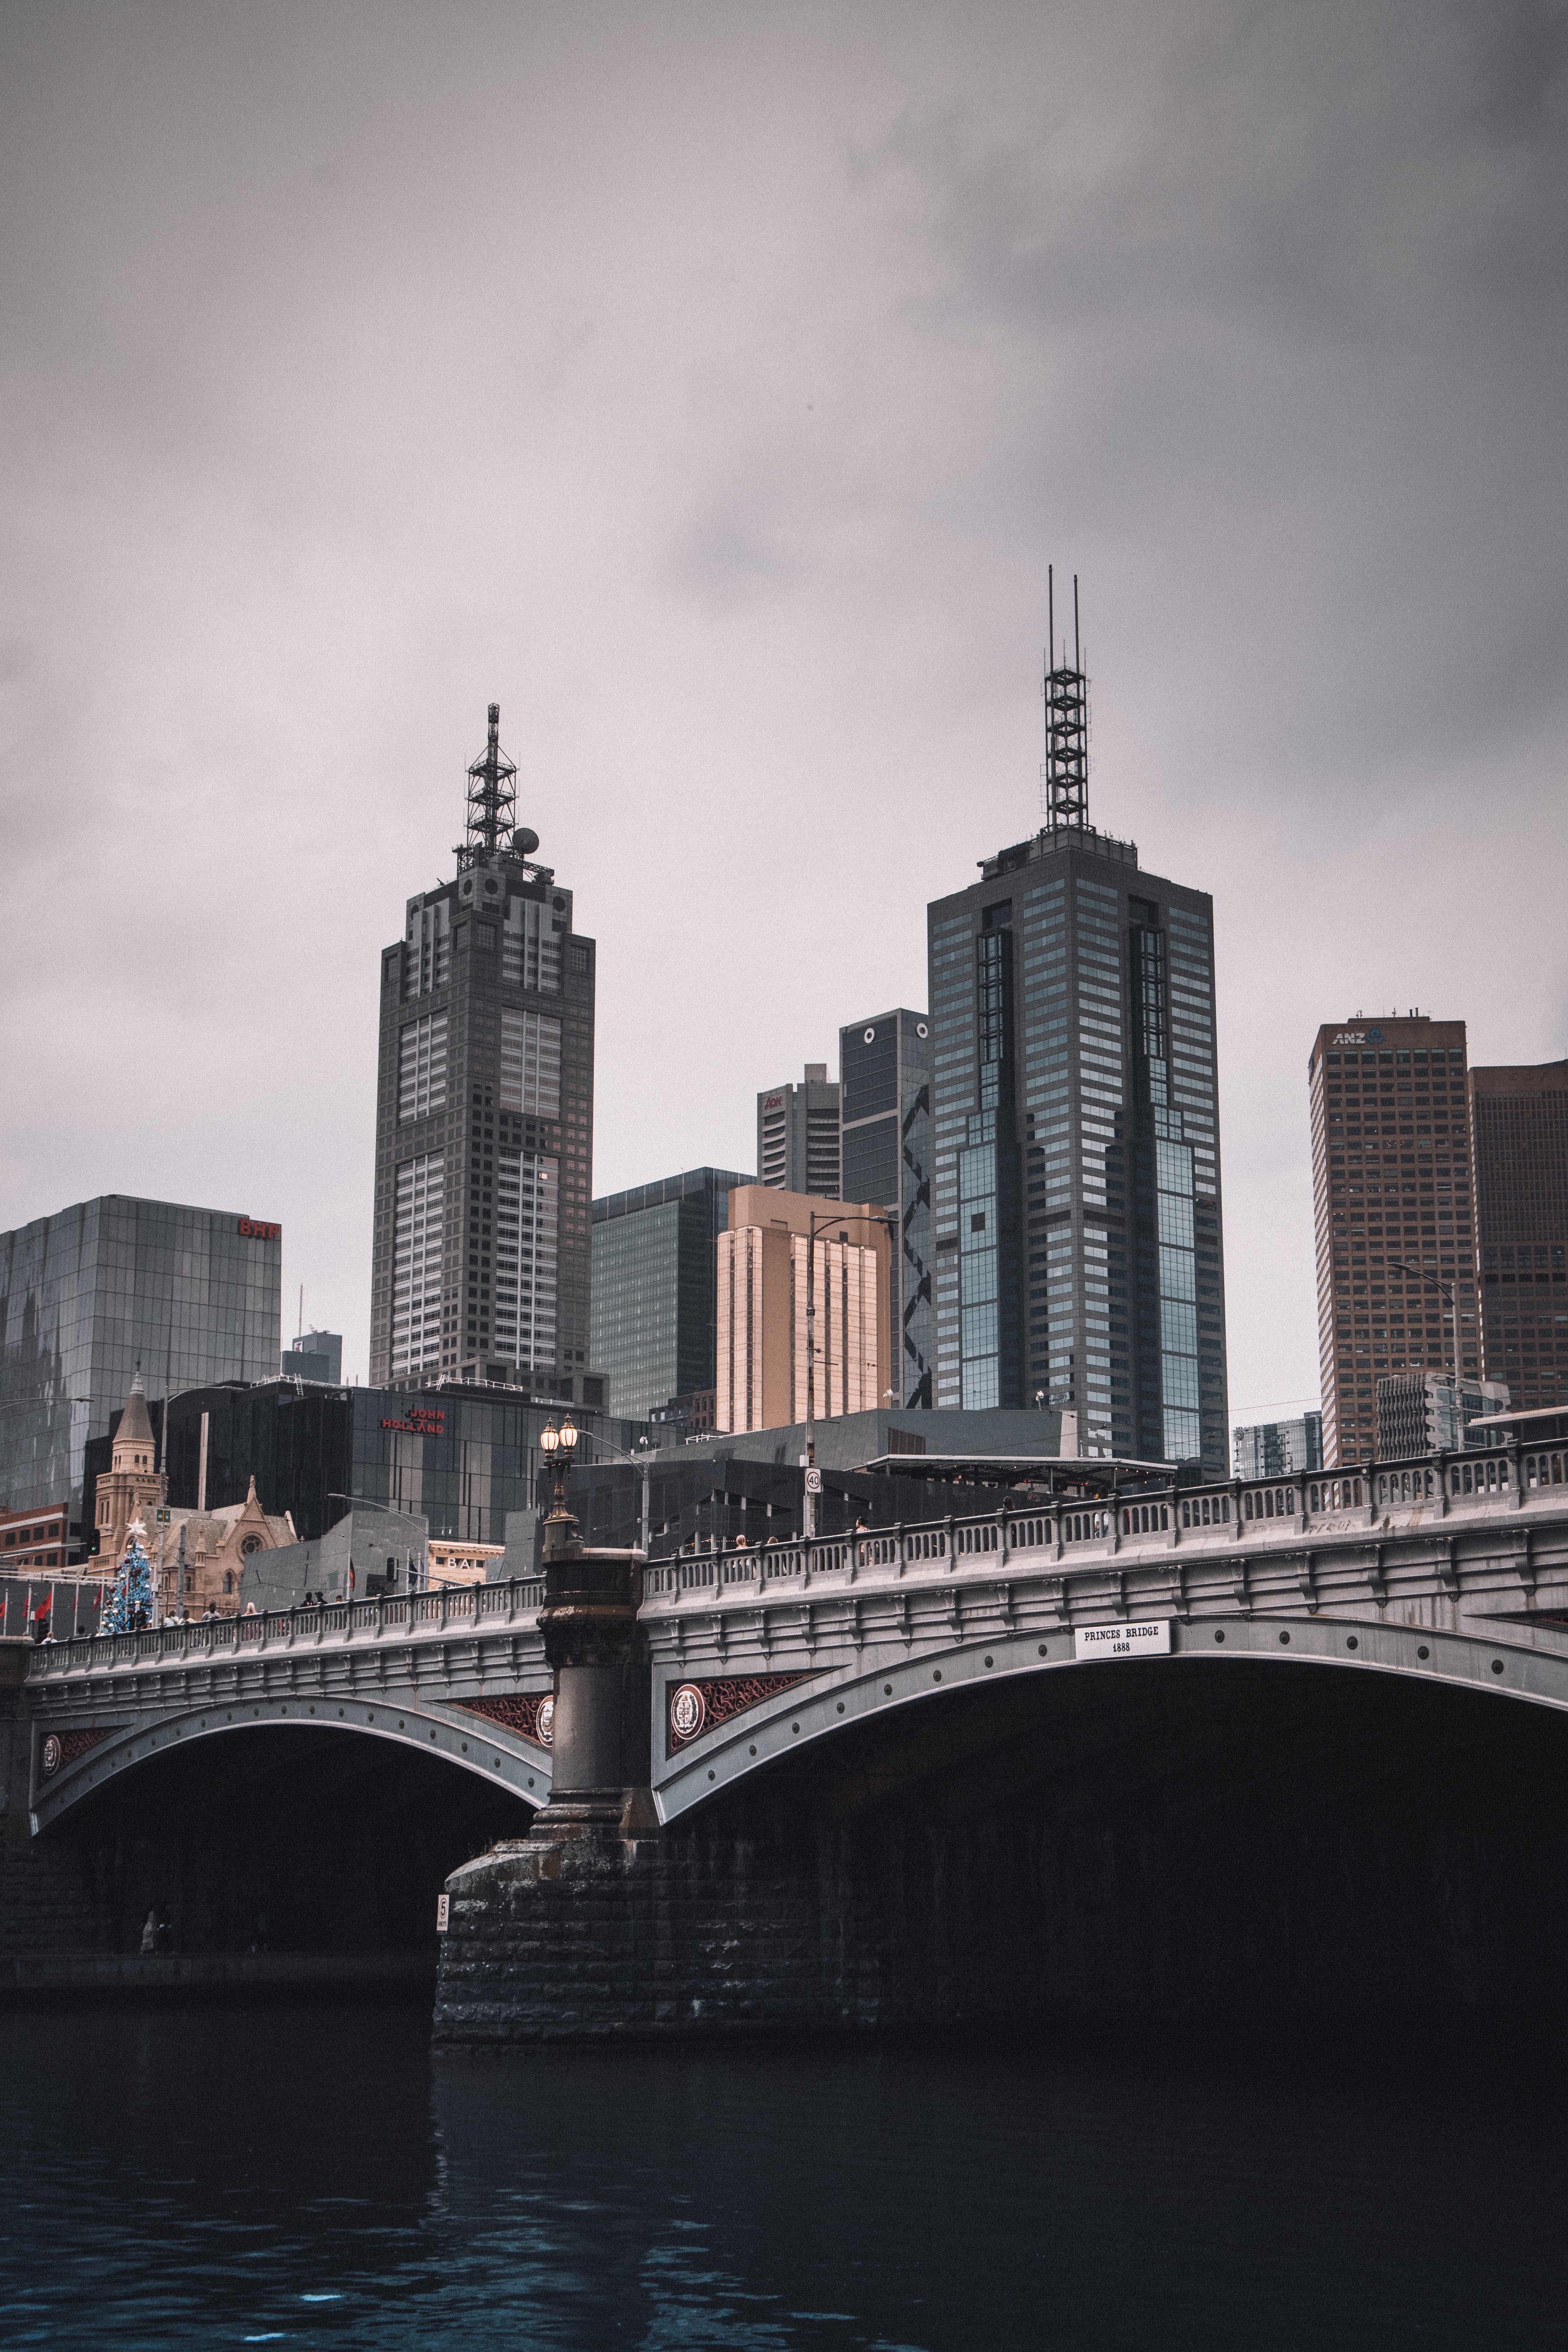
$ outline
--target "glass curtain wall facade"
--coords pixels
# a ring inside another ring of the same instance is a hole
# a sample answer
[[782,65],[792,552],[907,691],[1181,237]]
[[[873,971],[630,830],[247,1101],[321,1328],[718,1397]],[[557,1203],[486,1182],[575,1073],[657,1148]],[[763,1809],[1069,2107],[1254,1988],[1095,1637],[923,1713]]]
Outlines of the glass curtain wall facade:
[[[595,986],[595,941],[574,931],[572,894],[532,857],[534,835],[474,820],[454,878],[407,901],[403,939],[383,950],[370,1365],[373,1382],[440,1377],[515,1384],[582,1402],[589,1354]],[[492,768],[504,776],[492,713]]]
[[932,1062],[930,1021],[925,1015],[903,1008],[847,1025],[840,1033],[843,1175],[847,1196],[885,1204],[898,1215],[900,1245],[893,1267],[890,1314],[891,1361],[900,1401],[907,1408],[928,1409],[934,1403],[935,1318],[931,1251]]
[[593,1298],[591,1354],[595,1368],[606,1378],[608,1409],[640,1420],[675,1399],[714,1389],[716,1378],[715,1270],[718,1236],[728,1228],[730,1189],[758,1182],[753,1175],[704,1167],[601,1199],[593,1203]]
[[928,910],[934,1097],[934,1234],[938,1405],[1044,1405],[1076,1412],[1088,1446],[1133,1459],[1200,1461],[1207,1475],[1226,1475],[1229,1454],[1211,899],[1205,894],[1139,871],[1136,848],[1084,827],[1047,831],[986,862],[981,881]]
[[139,1369],[149,1399],[165,1398],[203,1383],[275,1380],[280,1361],[281,1226],[244,1214],[113,1195],[99,1197],[0,1236],[0,1509],[28,1509],[63,1501],[78,1531],[81,1527],[85,1450],[89,1440],[106,1437]]
[[[169,1500],[174,1506],[195,1506],[204,1413],[207,1420],[206,1496],[209,1509],[245,1501],[251,1475],[268,1513],[289,1512],[300,1538],[317,1538],[352,1509],[359,1525],[374,1526],[374,1504],[426,1517],[431,1537],[482,1543],[504,1543],[508,1514],[535,1508],[554,1476],[538,1445],[539,1433],[559,1406],[510,1401],[496,1390],[334,1388],[298,1390],[292,1383],[270,1383],[250,1390],[216,1389],[187,1393],[170,1408],[168,1419]],[[646,1426],[591,1411],[574,1413],[583,1431],[577,1459],[590,1462],[599,1436],[623,1453],[634,1450]]]
[[1488,1381],[1506,1383],[1515,1404],[1527,1410],[1568,1402],[1568,1060],[1546,1065],[1473,1068],[1469,1074],[1469,1103],[1480,1281],[1482,1365]]

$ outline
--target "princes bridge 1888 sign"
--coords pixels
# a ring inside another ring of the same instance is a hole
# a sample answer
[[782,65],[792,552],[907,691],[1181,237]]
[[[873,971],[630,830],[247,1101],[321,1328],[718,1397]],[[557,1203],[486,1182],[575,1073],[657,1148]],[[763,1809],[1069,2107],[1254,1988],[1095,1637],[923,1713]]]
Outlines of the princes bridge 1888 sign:
[[1171,1654],[1170,1620],[1140,1620],[1075,1629],[1075,1660],[1105,1659]]

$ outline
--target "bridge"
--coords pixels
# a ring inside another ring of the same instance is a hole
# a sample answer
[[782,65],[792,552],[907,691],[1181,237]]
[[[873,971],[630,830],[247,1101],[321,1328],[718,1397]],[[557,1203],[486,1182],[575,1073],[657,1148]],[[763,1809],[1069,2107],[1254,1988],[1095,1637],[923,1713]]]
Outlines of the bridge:
[[687,1554],[667,1561],[586,1550],[563,1517],[545,1578],[47,1644],[29,1652],[23,1685],[29,1830],[39,1840],[155,1759],[194,1758],[234,1733],[331,1732],[405,1750],[468,1776],[515,1807],[516,1832],[447,1881],[454,1928],[443,1945],[443,1993],[453,2016],[497,2015],[500,1948],[572,1884],[606,1893],[605,1839],[669,1912],[671,1855],[696,1855],[723,1823],[754,1822],[785,1783],[841,1811],[834,1774],[877,1782],[896,1751],[905,1776],[925,1770],[961,1721],[968,1751],[1047,1684],[1143,1695],[1202,1662],[1186,1685],[1212,1729],[1224,1725],[1230,1668],[1331,1666],[1386,1691],[1396,1682],[1557,1710],[1568,1707],[1568,1448],[1458,1454],[1316,1476],[1034,1501],[821,1540]]
[[[1009,1508],[821,1541],[700,1553],[645,1566],[641,1608],[654,1726],[645,1776],[659,1822],[668,1822],[788,1748],[956,1685],[1129,1656],[1258,1658],[1403,1675],[1560,1707],[1568,1702],[1568,1451],[1458,1456],[1305,1480],[1237,1483],[1148,1499]],[[552,1794],[551,1672],[538,1623],[545,1586],[536,1579],[37,1645],[26,1663],[33,1723],[29,1826],[38,1833],[107,1780],[159,1752],[247,1725],[332,1725],[433,1754],[539,1808]],[[1165,1625],[1158,1648],[1103,1637],[1145,1619]]]

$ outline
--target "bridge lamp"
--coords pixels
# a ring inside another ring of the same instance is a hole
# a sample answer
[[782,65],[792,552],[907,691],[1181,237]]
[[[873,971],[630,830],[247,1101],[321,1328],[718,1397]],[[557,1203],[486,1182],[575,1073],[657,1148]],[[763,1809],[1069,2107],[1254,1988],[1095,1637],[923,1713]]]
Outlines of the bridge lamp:
[[539,1435],[540,1447],[554,1468],[555,1477],[552,1516],[565,1516],[564,1477],[580,1434],[567,1412],[558,1431],[552,1418]]

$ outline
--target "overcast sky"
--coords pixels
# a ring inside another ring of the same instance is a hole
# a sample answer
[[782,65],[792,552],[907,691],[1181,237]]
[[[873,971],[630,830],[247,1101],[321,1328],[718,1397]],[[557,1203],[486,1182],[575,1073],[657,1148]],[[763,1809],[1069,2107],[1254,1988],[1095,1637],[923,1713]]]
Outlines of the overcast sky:
[[78,5],[0,4],[0,764],[6,887],[0,1228],[109,1190],[226,1207],[283,1222],[286,1311],[345,1331],[347,1369],[366,1361],[378,961],[410,894],[447,874],[492,697],[530,823],[599,945],[595,1191],[754,1155],[754,1091],[836,1054],[839,1023],[925,999],[925,906],[1037,824],[1046,563],[1080,573],[1093,715],[1090,817],[1215,904],[1232,1419],[1317,1400],[1306,1053],[1320,1021],[1414,1006],[1468,1021],[1473,1059],[1533,1061],[1568,1053],[1564,820],[1568,16],[1544,2],[884,5]]

